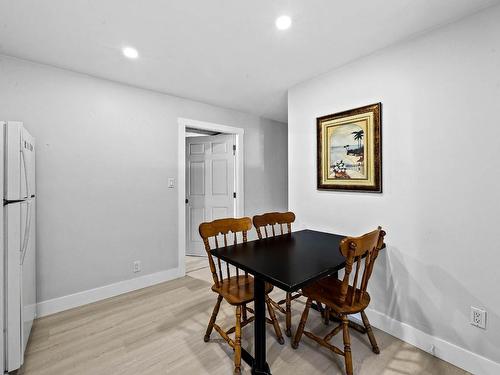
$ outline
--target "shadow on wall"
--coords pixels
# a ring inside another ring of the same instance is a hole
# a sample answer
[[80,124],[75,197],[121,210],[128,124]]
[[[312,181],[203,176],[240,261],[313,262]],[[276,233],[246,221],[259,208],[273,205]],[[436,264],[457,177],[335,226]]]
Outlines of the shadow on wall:
[[245,185],[246,189],[245,194],[245,214],[248,216],[274,211],[285,211],[288,207],[288,153],[287,125],[279,122],[261,119],[259,125],[258,130],[250,129],[246,130],[245,135]]
[[[481,307],[487,305],[462,286],[465,280],[458,280],[437,264],[426,264],[392,246],[388,246],[379,256],[376,273],[370,282],[370,293],[374,302],[372,307],[398,321],[406,323],[430,335],[435,336],[483,356],[487,347],[498,347],[500,342],[492,342],[492,336],[488,337],[486,331],[473,327],[469,323],[469,312],[467,308],[454,308],[452,314],[444,314],[450,310],[449,302],[454,300],[448,297],[451,294],[460,296],[459,300],[467,302],[463,304]],[[477,330],[474,339],[467,342],[463,340],[465,328]],[[433,309],[436,316],[440,316],[441,320],[433,322],[427,319],[427,309]],[[497,322],[499,317],[494,311],[488,311],[487,322]],[[499,363],[500,358],[489,358]],[[466,326],[457,326],[458,322],[462,325],[465,321]],[[428,285],[425,289],[421,284]],[[487,323],[491,329],[492,324]],[[418,279],[413,275],[419,275]]]

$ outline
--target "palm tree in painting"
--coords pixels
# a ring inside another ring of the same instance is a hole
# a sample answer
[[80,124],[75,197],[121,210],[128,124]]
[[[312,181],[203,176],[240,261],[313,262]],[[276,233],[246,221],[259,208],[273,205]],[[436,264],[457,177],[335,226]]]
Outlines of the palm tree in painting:
[[361,149],[361,143],[364,135],[364,131],[363,130],[359,130],[351,133],[353,135],[354,141],[355,139],[358,143],[358,149]]

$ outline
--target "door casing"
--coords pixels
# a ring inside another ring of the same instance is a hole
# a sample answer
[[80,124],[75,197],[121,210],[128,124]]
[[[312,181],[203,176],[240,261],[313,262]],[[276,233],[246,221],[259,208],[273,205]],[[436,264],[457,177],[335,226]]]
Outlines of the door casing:
[[185,138],[186,128],[192,128],[235,135],[236,153],[236,191],[237,195],[236,200],[236,216],[240,217],[244,216],[244,129],[235,127],[185,118],[178,118],[178,173],[177,177],[178,197],[178,272],[179,276],[185,276],[186,233],[185,202],[185,152],[186,143]]

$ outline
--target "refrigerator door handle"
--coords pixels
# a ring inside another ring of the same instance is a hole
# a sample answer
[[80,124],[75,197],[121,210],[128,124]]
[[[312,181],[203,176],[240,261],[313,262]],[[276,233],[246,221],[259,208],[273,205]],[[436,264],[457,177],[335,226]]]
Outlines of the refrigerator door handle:
[[25,148],[23,144],[21,144],[21,155],[23,162],[24,169],[24,173],[26,188],[26,198],[30,197],[31,196],[30,191],[28,171],[26,159]]
[[21,265],[23,265],[25,256],[27,251],[30,233],[31,221],[31,203],[28,199],[27,204],[26,223],[25,228],[25,232],[23,237],[23,241],[21,249],[20,264]]

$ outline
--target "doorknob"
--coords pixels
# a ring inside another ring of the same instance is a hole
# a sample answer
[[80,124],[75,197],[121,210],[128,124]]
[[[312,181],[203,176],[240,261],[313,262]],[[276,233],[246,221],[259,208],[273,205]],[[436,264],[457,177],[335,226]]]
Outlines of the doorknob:
[[189,200],[188,202],[188,199],[185,199],[185,203],[188,204]]

